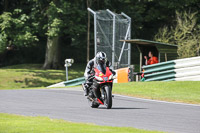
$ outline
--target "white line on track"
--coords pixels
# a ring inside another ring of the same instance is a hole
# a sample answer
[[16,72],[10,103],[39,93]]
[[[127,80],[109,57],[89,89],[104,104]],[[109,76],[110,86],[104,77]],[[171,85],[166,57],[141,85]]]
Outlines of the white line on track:
[[116,94],[113,95],[116,96],[127,98],[140,100],[154,102],[164,103],[171,104],[176,104],[190,106],[195,106],[200,107],[200,105],[196,104],[191,104],[183,103],[171,102],[156,100],[148,99],[133,97],[127,96]]

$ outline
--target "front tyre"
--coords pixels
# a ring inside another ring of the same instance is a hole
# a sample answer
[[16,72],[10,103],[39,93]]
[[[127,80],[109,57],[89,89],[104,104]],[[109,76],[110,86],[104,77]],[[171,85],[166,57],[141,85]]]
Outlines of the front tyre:
[[112,91],[110,86],[106,86],[104,87],[105,91],[105,96],[104,103],[107,109],[110,109],[112,106]]

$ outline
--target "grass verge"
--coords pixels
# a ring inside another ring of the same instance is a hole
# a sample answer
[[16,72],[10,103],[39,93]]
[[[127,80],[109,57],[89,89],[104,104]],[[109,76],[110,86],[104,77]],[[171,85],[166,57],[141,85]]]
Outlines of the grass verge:
[[126,95],[137,97],[144,98],[159,100],[167,101],[180,102],[196,104],[200,104],[200,82],[198,81],[176,81],[166,82],[162,82],[156,81],[158,82],[132,82],[128,83],[114,84],[113,93],[121,94]]
[[[56,83],[61,82],[66,80],[66,71],[64,70],[46,70],[42,69],[41,70],[42,66],[41,64],[24,64],[20,65],[17,65],[0,68],[0,89],[15,89],[26,88],[41,87],[45,87]],[[83,77],[85,66],[86,65],[79,64],[75,64],[70,67],[69,70],[69,79],[75,79],[73,78]]]
[[47,117],[30,117],[24,116],[12,115],[8,114],[0,113],[0,132],[3,133],[31,133],[29,132],[38,133],[92,133],[96,132],[113,133],[130,133],[128,132],[137,133],[160,133],[156,131],[149,131],[132,128],[120,127],[119,127],[99,126],[91,124],[77,123],[69,122],[62,120],[51,119]]

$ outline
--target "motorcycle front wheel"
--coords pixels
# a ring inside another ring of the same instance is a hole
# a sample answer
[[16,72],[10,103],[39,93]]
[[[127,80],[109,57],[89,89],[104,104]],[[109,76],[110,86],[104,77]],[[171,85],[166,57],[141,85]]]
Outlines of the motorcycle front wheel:
[[112,107],[112,92],[111,87],[106,85],[104,88],[104,104],[108,110],[109,109]]

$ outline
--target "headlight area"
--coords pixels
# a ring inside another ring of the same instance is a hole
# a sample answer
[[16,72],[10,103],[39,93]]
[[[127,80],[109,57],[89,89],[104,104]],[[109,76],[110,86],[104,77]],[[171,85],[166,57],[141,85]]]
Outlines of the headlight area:
[[112,73],[109,77],[109,80],[113,80],[113,75]]
[[95,79],[97,79],[99,81],[103,81],[103,78],[96,76],[95,75]]

